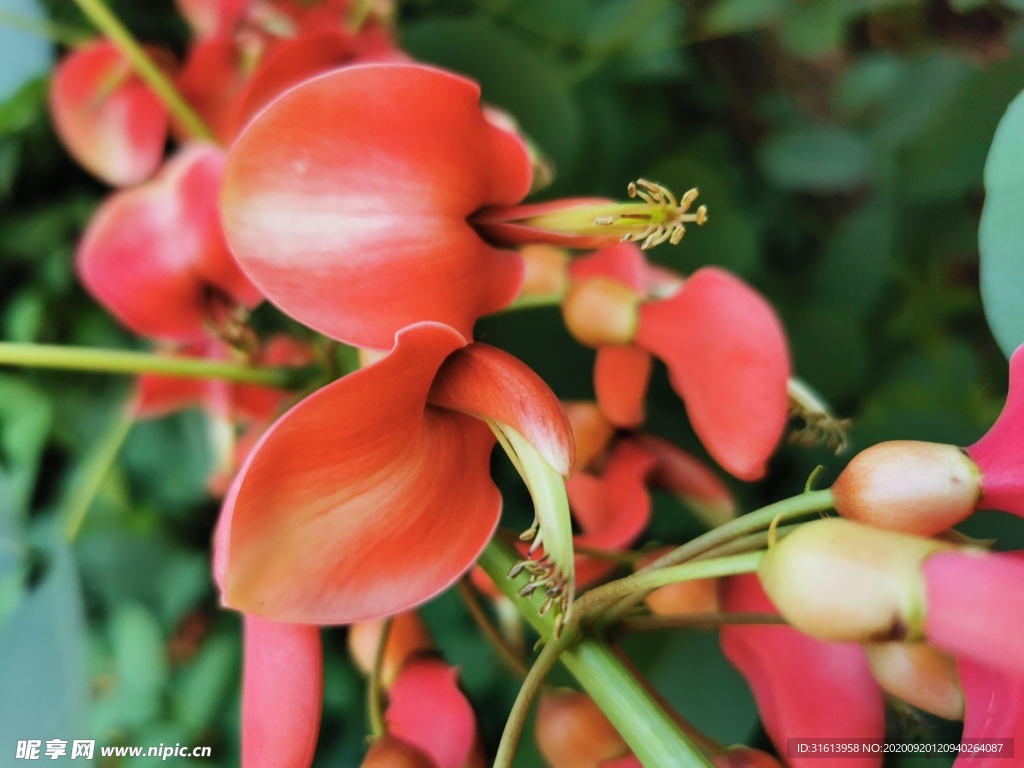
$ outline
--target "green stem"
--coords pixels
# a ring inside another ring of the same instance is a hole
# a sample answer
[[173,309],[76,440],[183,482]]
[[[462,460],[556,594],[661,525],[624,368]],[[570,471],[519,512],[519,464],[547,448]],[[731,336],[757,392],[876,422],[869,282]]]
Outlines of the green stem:
[[[561,654],[559,658],[611,721],[646,768],[710,768],[711,764],[646,690],[639,680],[628,670],[607,645],[595,639],[587,638]],[[527,621],[544,637],[550,638],[555,620],[550,613],[540,617],[538,610],[544,601],[541,590],[526,598],[518,596],[518,590],[528,582],[525,574],[511,580],[505,575],[519,559],[518,553],[495,539],[487,548],[478,562],[502,591],[516,606]]]
[[539,307],[558,306],[561,304],[564,298],[564,294],[554,293],[549,294],[535,294],[517,297],[511,304],[492,314],[501,314]]
[[393,621],[391,616],[383,621],[367,691],[367,708],[372,737],[375,741],[385,735],[386,729],[383,712],[383,668],[387,645]]
[[73,0],[90,20],[131,64],[138,75],[167,107],[170,112],[193,138],[213,142],[217,141],[214,134],[176,89],[171,81],[146,53],[129,31],[101,0]]
[[708,613],[698,613],[667,615],[651,615],[627,617],[619,624],[626,632],[646,631],[688,627],[713,628],[728,624],[786,624],[785,619],[777,614],[751,613],[712,612]]
[[188,378],[209,378],[287,388],[294,386],[297,379],[303,378],[305,372],[300,369],[264,368],[229,362],[133,351],[5,342],[0,342],[0,365],[71,370],[99,373],[126,374],[155,374]]
[[[805,492],[797,496],[774,503],[724,524],[686,543],[649,564],[638,573],[679,564],[694,559],[738,538],[767,529],[776,518],[781,523],[813,513],[826,511],[834,507],[831,489],[824,490]],[[649,593],[637,593],[627,597],[608,610],[605,617],[609,622],[621,617]]]
[[470,580],[468,576],[457,583],[457,590],[471,616],[486,639],[494,649],[496,654],[514,676],[521,679],[527,678],[529,670],[524,662],[507,644],[499,631],[491,622],[479,600]]
[[102,486],[103,481],[109,472],[134,423],[134,418],[130,409],[125,406],[120,408],[116,417],[101,436],[79,468],[79,473],[72,482],[65,504],[65,523],[64,530],[67,541],[72,542],[77,538],[91,506]]

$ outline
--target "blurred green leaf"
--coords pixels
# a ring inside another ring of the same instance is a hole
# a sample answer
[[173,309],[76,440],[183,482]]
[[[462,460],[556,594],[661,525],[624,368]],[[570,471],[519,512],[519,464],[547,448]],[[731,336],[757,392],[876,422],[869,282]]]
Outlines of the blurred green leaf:
[[1024,224],[1024,104],[1024,93],[1013,101],[1000,122],[991,146],[985,166],[985,181],[986,199],[979,232],[979,246],[981,257],[981,290],[986,316],[993,333],[1007,358],[1024,342]]
[[766,25],[778,19],[787,6],[786,0],[718,0],[703,16],[701,26],[703,33],[711,35],[726,35],[749,30]]
[[951,8],[959,13],[968,13],[988,5],[988,0],[949,0],[950,6]]
[[5,479],[15,507],[21,510],[27,509],[34,489],[39,460],[49,434],[52,413],[50,403],[43,394],[30,385],[12,376],[0,375],[0,471]]
[[194,740],[210,726],[233,686],[237,684],[240,672],[240,651],[236,637],[221,635],[206,641],[199,652],[176,679],[174,697],[178,719],[188,727],[188,738]]
[[54,53],[53,43],[46,37],[46,16],[44,8],[38,0],[4,0],[0,13],[0,101],[8,99],[30,80],[48,72],[52,64]]
[[118,607],[110,618],[108,631],[115,664],[113,690],[100,700],[97,710],[97,730],[108,738],[126,729],[133,730],[152,720],[160,713],[164,688],[168,675],[163,637],[159,625],[153,615],[139,604],[125,603]]
[[871,156],[869,148],[861,138],[851,132],[835,127],[820,127],[777,133],[768,139],[757,154],[761,167],[771,181],[783,189],[825,192],[845,189],[864,182],[868,175]]
[[779,39],[785,50],[798,57],[812,59],[837,52],[844,41],[846,30],[847,12],[843,4],[829,0],[816,0],[811,2],[800,2],[792,4],[782,16],[778,26]]

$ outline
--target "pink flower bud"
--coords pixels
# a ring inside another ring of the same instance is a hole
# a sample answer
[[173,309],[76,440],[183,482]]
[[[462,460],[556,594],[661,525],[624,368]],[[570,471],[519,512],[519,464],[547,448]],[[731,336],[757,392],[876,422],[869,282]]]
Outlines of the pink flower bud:
[[538,707],[535,732],[540,751],[551,768],[593,768],[603,761],[622,756],[628,749],[626,743],[594,701],[585,694],[565,689],[543,694]]

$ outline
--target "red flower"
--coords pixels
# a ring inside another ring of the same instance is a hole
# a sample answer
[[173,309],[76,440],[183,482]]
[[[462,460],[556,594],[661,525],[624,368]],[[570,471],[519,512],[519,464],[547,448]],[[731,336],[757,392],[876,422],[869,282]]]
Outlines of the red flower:
[[156,171],[163,156],[168,124],[168,111],[110,42],[99,40],[73,51],[60,62],[53,74],[50,93],[50,108],[57,134],[76,161],[97,177],[114,186],[130,186],[144,181]]
[[[884,702],[881,690],[873,678],[862,649],[854,644],[825,642],[810,637],[790,627],[775,625],[724,625],[719,634],[724,654],[745,677],[753,692],[766,730],[781,755],[787,755],[788,738],[882,739],[885,732]],[[776,612],[754,575],[726,578],[721,586],[722,610],[733,612]],[[805,758],[790,756],[786,760],[794,768],[876,768],[883,763],[880,754],[875,756],[849,756]]]
[[[1008,674],[996,668],[961,657],[958,662],[958,668],[966,700],[966,706],[962,739],[968,750],[961,753],[954,764],[954,768],[997,768],[1010,764],[1007,760],[1009,749],[1017,750],[1012,756],[1019,762],[1019,751],[1024,743],[1024,677],[1018,674]],[[992,746],[992,740],[1011,740],[1010,744],[1003,745],[1003,752],[985,751],[970,752],[971,740],[985,740],[985,746]]]
[[224,153],[209,145],[191,145],[179,151],[150,183],[112,196],[99,208],[78,246],[77,267],[81,280],[90,293],[125,326],[142,336],[183,343],[203,341],[208,337],[207,325],[216,323],[237,306],[252,307],[262,300],[259,292],[242,273],[228,249],[219,222],[216,198],[224,165]]
[[480,107],[478,86],[460,77],[424,66],[382,64],[351,67],[311,79],[275,100],[240,136],[229,159],[221,202],[228,242],[247,273],[285,313],[326,334],[359,347],[389,348],[398,330],[425,319],[444,322],[469,338],[475,319],[509,304],[518,292],[523,270],[520,255],[490,246],[467,224],[467,217],[485,205],[518,202],[531,186],[530,159],[520,139],[486,121]]
[[[467,345],[462,336],[446,326],[424,322],[399,333],[393,351],[379,362],[326,386],[295,406],[271,427],[249,457],[226,500],[214,558],[223,572],[223,600],[227,606],[281,620],[322,624],[343,623],[388,615],[414,606],[443,590],[471,566],[497,526],[501,500],[488,472],[494,437],[483,419],[511,446],[529,483],[538,474],[530,468],[543,463],[542,479],[572,472],[572,440],[561,405],[542,381],[515,358],[483,344]],[[549,561],[546,584],[570,600],[572,550],[569,523],[538,502],[540,534]],[[537,500],[545,490],[531,486]]]
[[762,297],[733,275],[714,267],[701,268],[684,281],[650,269],[637,246],[623,243],[575,261],[570,268],[574,284],[563,306],[567,327],[584,343],[599,348],[595,372],[595,389],[604,414],[617,426],[632,427],[641,423],[652,354],[666,363],[672,385],[683,400],[693,427],[713,458],[732,474],[749,481],[760,478],[784,431],[789,411],[788,385],[790,362],[785,334],[774,311]]

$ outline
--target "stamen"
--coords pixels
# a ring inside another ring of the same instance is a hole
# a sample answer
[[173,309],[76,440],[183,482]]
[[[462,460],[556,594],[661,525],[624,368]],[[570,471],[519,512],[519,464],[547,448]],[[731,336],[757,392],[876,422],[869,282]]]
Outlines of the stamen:
[[650,210],[632,210],[616,215],[603,215],[593,218],[593,224],[600,226],[631,230],[624,233],[621,238],[621,242],[640,242],[643,251],[664,243],[679,244],[686,232],[685,223],[696,223],[699,227],[708,221],[707,207],[702,205],[693,214],[688,211],[700,193],[696,188],[690,189],[678,201],[670,189],[641,178],[627,186],[627,193],[630,198],[642,200]]
[[841,454],[848,446],[847,431],[853,423],[850,419],[839,419],[833,414],[825,401],[811,388],[805,382],[791,377],[786,385],[790,401],[790,413],[803,421],[803,425],[790,432],[788,442],[805,447],[824,445],[835,454]]

